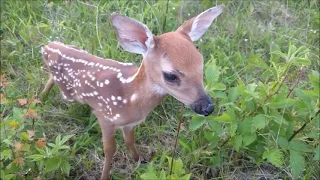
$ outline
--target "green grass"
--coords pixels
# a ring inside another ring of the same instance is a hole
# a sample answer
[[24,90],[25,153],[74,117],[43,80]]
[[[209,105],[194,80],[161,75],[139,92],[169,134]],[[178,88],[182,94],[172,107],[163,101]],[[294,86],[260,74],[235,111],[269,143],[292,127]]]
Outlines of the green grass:
[[[1,73],[6,75],[8,83],[6,88],[1,90],[8,102],[1,104],[1,117],[4,122],[13,114],[13,107],[20,107],[15,99],[38,97],[47,79],[47,74],[42,70],[43,60],[39,52],[41,46],[51,41],[57,40],[83,48],[95,55],[140,65],[141,56],[125,52],[116,40],[115,33],[111,25],[111,12],[119,12],[145,23],[155,35],[174,30],[184,21],[217,4],[225,4],[225,10],[215,21],[203,38],[195,43],[207,63],[214,61],[220,72],[219,82],[226,85],[226,91],[241,84],[245,85],[261,81],[266,84],[274,80],[254,63],[255,58],[261,60],[269,65],[272,58],[270,51],[276,44],[282,52],[287,52],[291,43],[297,47],[306,46],[309,50],[308,58],[312,63],[305,67],[300,86],[305,89],[310,89],[311,85],[305,84],[311,71],[319,69],[319,35],[320,29],[319,2],[315,0],[279,1],[255,1],[251,0],[241,1],[236,0],[170,1],[167,14],[165,12],[167,1],[146,0],[142,1],[74,1],[68,6],[62,1],[30,1],[6,0],[1,2]],[[292,177],[288,165],[277,168],[266,163],[256,154],[251,154],[256,149],[245,148],[236,152],[233,139],[229,142],[225,129],[227,125],[218,123],[213,131],[219,134],[218,145],[225,143],[223,147],[210,149],[205,134],[208,129],[206,125],[195,131],[189,130],[189,124],[192,114],[190,110],[186,110],[176,157],[181,157],[187,173],[192,173],[191,179],[215,179],[215,170],[219,172],[217,179],[272,177]],[[57,135],[77,134],[69,141],[73,157],[69,179],[83,178],[88,179],[98,178],[102,170],[103,160],[100,128],[87,106],[63,101],[56,86],[45,101],[35,107],[40,117],[33,125],[31,121],[25,122],[25,130],[33,128],[37,138],[46,136],[48,142],[53,142]],[[146,122],[135,128],[137,146],[157,168],[167,167],[163,159],[166,155],[171,156],[178,124],[177,116],[181,105],[174,98],[169,97],[147,117]],[[121,133],[117,131],[117,151],[112,171],[114,179],[132,178],[136,179],[147,170],[148,165],[141,165],[136,168],[123,142]],[[221,101],[224,91],[211,92],[218,104],[213,116],[222,115],[225,107]],[[303,173],[311,178],[316,178],[317,167],[306,154],[307,170]],[[297,79],[299,68],[292,68],[285,82],[290,88]],[[303,134],[310,132],[319,132],[319,128],[308,124]],[[304,122],[294,122],[288,130],[292,132],[300,127]],[[283,162],[289,162],[289,156],[285,156]],[[51,179],[55,178],[52,174],[45,177]],[[259,132],[266,135],[270,132]],[[305,138],[299,137],[309,143]]]

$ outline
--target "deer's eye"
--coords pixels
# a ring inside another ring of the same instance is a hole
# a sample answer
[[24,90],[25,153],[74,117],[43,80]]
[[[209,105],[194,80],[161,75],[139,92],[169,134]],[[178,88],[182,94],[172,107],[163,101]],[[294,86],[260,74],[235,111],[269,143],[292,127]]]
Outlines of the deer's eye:
[[164,78],[165,80],[172,83],[177,81],[178,79],[178,77],[174,74],[167,73],[163,72]]

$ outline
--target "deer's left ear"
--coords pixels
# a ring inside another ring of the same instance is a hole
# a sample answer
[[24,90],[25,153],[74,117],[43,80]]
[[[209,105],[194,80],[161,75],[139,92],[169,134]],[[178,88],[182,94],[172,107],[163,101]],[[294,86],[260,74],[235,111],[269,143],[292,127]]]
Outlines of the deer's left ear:
[[198,40],[207,30],[210,26],[215,18],[222,13],[223,9],[223,7],[224,6],[220,5],[211,8],[203,12],[197,16],[192,18],[188,20],[177,29],[176,32],[182,33],[190,37],[191,40],[194,41]]

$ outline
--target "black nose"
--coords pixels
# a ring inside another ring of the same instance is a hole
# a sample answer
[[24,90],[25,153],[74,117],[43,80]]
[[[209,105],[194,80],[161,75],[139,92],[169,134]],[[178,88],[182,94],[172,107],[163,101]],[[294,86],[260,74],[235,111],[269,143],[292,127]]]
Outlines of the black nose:
[[202,97],[201,98],[190,105],[191,109],[198,114],[206,116],[210,115],[213,111],[214,109],[214,105],[212,101],[210,96],[207,95]]

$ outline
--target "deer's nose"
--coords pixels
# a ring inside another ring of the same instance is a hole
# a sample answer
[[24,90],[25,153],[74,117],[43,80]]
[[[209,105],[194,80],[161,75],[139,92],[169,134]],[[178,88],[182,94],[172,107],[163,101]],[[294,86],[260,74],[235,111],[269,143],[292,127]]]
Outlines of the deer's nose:
[[195,112],[200,115],[208,116],[209,115],[213,112],[214,108],[214,105],[212,101],[210,96],[207,95],[202,97],[201,98],[190,105],[191,109]]

